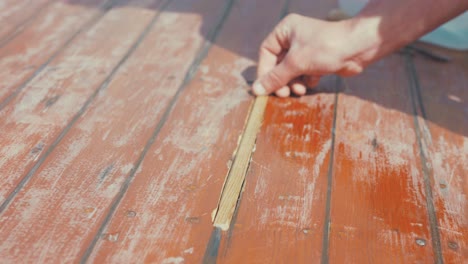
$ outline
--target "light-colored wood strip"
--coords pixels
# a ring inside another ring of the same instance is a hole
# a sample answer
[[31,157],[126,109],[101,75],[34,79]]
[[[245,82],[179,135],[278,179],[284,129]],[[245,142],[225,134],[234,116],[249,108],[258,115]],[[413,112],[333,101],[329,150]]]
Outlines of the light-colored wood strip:
[[255,99],[248,120],[238,148],[236,152],[235,159],[227,177],[221,193],[219,204],[216,210],[214,220],[214,226],[220,228],[225,231],[229,229],[230,224],[245,178],[251,159],[251,155],[254,150],[257,134],[261,126],[266,105],[268,101],[268,96],[260,96]]
[[[317,263],[321,259],[323,226],[324,220],[328,172],[330,163],[330,154],[332,147],[332,128],[336,95],[337,81],[336,77],[330,76],[323,79],[313,92],[301,98],[282,98],[270,97],[267,105],[264,121],[257,138],[256,144],[239,203],[228,232],[223,232],[218,257],[218,263],[242,263],[246,261],[254,263]],[[305,0],[293,0],[289,2],[289,12],[320,18],[324,18],[331,9],[336,8],[336,2],[332,0],[309,1]]]
[[100,0],[94,1],[94,6],[90,7],[86,6],[86,0],[76,1],[72,4],[62,1],[54,3],[36,17],[35,21],[22,32],[0,49],[0,78],[2,81],[0,84],[0,109],[4,108],[12,98],[34,75],[38,71],[54,56],[81,30],[90,23],[101,16],[104,12],[99,7],[111,0]]
[[[118,240],[106,239],[99,240],[89,260],[96,262],[145,262],[160,263],[169,262],[202,263],[213,226],[211,212],[216,208],[224,181],[229,169],[229,163],[244,127],[253,98],[248,93],[249,88],[242,74],[249,67],[254,65],[261,40],[265,37],[279,16],[282,3],[273,5],[267,0],[241,0],[233,3],[231,12],[206,58],[202,63],[190,84],[181,92],[178,100],[144,159],[124,197],[118,206],[103,234],[113,237],[118,233]],[[126,216],[129,211],[134,212],[135,217]]]
[[220,245],[219,263],[240,263],[247,259],[256,263],[313,263],[320,261],[327,185],[327,175],[329,167],[335,95],[333,91],[337,84],[335,77],[327,77],[319,84],[318,89],[331,91],[331,93],[310,95],[302,98],[270,98],[266,109],[264,123],[258,135],[255,152],[246,178],[245,189],[242,194],[237,214],[228,235]]

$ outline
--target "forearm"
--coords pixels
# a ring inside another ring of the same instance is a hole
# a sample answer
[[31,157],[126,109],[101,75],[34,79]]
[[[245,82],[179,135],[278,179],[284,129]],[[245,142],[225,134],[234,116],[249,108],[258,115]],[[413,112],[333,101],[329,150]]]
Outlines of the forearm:
[[387,0],[372,0],[358,15],[351,19],[342,22],[349,31],[349,37],[348,48],[351,52],[347,54],[348,58],[364,67],[370,63],[403,46],[415,40],[439,26],[457,15],[462,13],[468,9],[468,0],[395,0],[391,1]]

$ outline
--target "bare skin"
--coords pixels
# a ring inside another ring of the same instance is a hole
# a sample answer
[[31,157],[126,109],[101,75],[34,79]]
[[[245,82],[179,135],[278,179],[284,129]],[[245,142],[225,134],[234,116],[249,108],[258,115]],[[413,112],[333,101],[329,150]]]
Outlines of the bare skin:
[[257,79],[253,86],[253,92],[257,95],[267,95],[273,93],[280,97],[288,97],[292,92],[299,96],[305,94],[307,87],[315,87],[322,76],[330,74],[337,74],[344,77],[356,75],[360,73],[371,63],[415,40],[468,9],[468,0],[372,0],[356,17],[338,22],[331,22],[315,19],[294,14],[289,15],[280,22],[264,41],[260,47]]

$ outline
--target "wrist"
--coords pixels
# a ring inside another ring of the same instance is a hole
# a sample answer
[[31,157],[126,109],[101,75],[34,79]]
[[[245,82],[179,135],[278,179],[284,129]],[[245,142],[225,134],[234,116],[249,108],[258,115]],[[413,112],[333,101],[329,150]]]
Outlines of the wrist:
[[353,63],[359,65],[362,69],[374,61],[379,59],[385,51],[382,48],[384,44],[379,34],[379,19],[375,17],[364,18],[357,17],[341,21],[342,26],[346,36],[343,49],[347,51],[343,54],[345,63]]

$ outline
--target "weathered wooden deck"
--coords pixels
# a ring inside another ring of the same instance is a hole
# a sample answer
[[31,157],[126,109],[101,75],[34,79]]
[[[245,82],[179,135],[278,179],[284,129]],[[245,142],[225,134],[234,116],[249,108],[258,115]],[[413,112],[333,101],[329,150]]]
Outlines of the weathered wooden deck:
[[274,2],[263,0],[0,0],[0,263],[61,263],[82,262],[107,263],[468,263],[468,53],[448,51],[421,44],[422,48],[449,56],[451,60],[443,64],[418,53],[395,53],[376,63],[359,76],[347,79],[331,76],[324,79],[316,90],[301,98],[282,99],[270,97],[241,195],[228,232],[213,227],[211,213],[216,207],[253,99],[248,92],[259,43],[286,11],[322,18],[337,4],[334,0],[282,0]]

